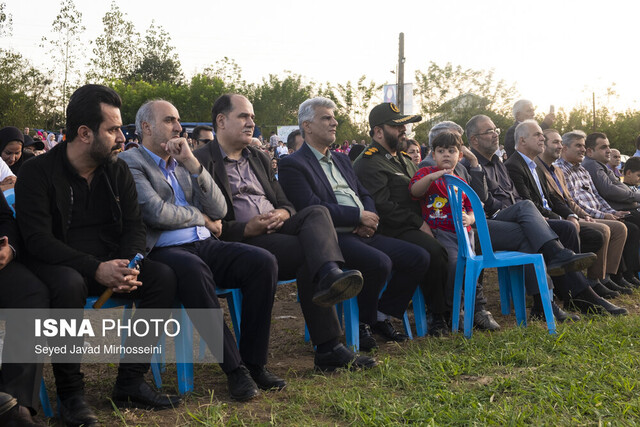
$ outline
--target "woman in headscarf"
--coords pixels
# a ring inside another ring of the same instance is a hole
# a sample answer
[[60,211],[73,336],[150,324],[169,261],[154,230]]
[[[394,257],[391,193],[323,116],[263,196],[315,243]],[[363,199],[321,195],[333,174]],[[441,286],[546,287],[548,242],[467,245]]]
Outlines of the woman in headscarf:
[[0,129],[0,156],[2,159],[15,175],[17,175],[19,169],[23,162],[34,156],[33,153],[23,152],[24,141],[25,137],[19,129],[15,127],[10,126]]

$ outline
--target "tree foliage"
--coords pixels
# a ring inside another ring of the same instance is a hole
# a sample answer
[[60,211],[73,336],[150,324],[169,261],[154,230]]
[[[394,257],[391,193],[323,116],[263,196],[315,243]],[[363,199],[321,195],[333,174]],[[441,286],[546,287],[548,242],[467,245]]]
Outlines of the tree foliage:
[[143,45],[138,62],[128,80],[142,80],[148,82],[163,82],[177,84],[182,84],[184,77],[182,74],[180,62],[175,47],[171,45],[171,39],[168,33],[163,27],[155,25],[155,21],[152,21],[150,26],[147,30],[144,38]]
[[132,75],[141,58],[140,45],[140,36],[132,22],[126,19],[126,15],[119,8],[113,0],[110,9],[104,16],[102,20],[104,27],[102,34],[93,41],[93,56],[90,61],[90,69],[86,76],[88,80],[94,82],[106,82],[125,78]]
[[76,87],[79,81],[77,69],[82,47],[80,36],[86,29],[82,24],[82,14],[77,9],[73,0],[62,0],[60,4],[60,11],[52,23],[51,27],[54,37],[42,37],[42,46],[52,51],[53,56],[57,59],[54,63],[54,69],[49,71],[56,77],[60,92],[59,102],[56,106],[59,110],[63,111],[66,105],[72,89]]

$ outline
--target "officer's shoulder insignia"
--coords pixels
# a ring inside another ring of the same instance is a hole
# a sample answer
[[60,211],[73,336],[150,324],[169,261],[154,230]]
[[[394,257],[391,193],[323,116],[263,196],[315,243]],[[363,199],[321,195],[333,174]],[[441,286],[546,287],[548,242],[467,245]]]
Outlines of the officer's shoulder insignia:
[[406,152],[402,151],[401,150],[401,154],[406,157],[410,159],[411,158]]
[[363,156],[368,157],[372,156],[374,153],[378,152],[378,149],[375,147],[371,147],[364,152]]

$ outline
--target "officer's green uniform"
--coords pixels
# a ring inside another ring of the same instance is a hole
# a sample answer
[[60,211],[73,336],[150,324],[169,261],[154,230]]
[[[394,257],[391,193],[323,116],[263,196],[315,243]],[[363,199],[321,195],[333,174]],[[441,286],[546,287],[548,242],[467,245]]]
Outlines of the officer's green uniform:
[[[417,245],[427,250],[431,257],[429,268],[421,285],[429,312],[435,315],[444,315],[448,310],[445,300],[445,292],[448,273],[448,258],[446,250],[436,239],[419,229],[424,222],[418,201],[412,199],[409,190],[409,182],[417,171],[417,167],[405,153],[399,153],[395,156],[391,155],[382,145],[374,141],[355,161],[353,167],[359,180],[373,197],[380,220],[378,230],[381,234],[400,239]],[[402,116],[394,104],[386,103],[375,107],[370,114],[370,124],[372,129],[383,124],[398,125],[421,120],[420,116]]]

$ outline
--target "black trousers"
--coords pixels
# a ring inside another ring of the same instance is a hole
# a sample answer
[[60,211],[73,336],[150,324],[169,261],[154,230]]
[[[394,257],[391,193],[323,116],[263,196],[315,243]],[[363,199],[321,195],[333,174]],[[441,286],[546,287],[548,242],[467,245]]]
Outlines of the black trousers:
[[[33,269],[36,274],[46,285],[49,289],[51,308],[78,309],[77,318],[81,319],[87,296],[96,296],[102,294],[106,288],[91,278],[84,277],[76,270],[65,266],[41,264],[35,264]],[[143,285],[133,292],[128,294],[117,294],[119,298],[128,298],[135,299],[138,308],[171,308],[175,299],[176,289],[176,278],[171,268],[163,264],[145,258],[142,263],[139,278]],[[52,366],[55,378],[58,395],[63,398],[70,395],[83,392],[84,386],[80,363],[58,363],[55,356],[52,359]],[[141,379],[150,367],[150,363],[120,363],[117,381],[122,382]],[[55,346],[56,342],[83,346],[83,337],[59,340],[50,340]],[[142,315],[136,314],[135,319]]]
[[425,303],[429,312],[436,314],[444,314],[447,312],[446,297],[446,286],[448,278],[448,255],[446,249],[434,238],[418,229],[409,230],[395,237],[396,238],[419,246],[427,251],[430,256],[430,262],[429,267],[420,284],[425,297]]
[[[397,239],[377,234],[369,238],[364,238],[352,233],[339,233],[338,237],[347,267],[359,270],[362,274],[364,279],[364,286],[358,298],[360,321],[371,325],[377,321],[377,311],[398,318],[402,318],[416,288],[423,279],[430,265],[430,255],[426,250],[419,246]],[[379,294],[393,270],[393,274],[385,291],[379,299]]]
[[[178,279],[178,298],[186,308],[220,308],[219,302],[215,292],[216,285],[222,288],[239,288],[243,294],[241,323],[242,327],[239,353],[233,333],[224,324],[223,353],[224,360],[220,365],[225,374],[231,372],[244,362],[260,366],[266,365],[271,321],[271,314],[277,283],[277,262],[274,256],[264,249],[241,243],[222,242],[213,238],[178,246],[153,248],[148,258],[164,263],[173,269]],[[212,321],[193,324],[209,346],[213,344],[212,335],[207,332],[213,323]]]
[[639,254],[640,248],[640,212],[637,210],[633,210],[629,216],[623,220],[624,224],[627,226],[628,233],[623,252],[624,267],[627,272],[631,272],[635,275],[640,269],[640,258]]
[[[16,261],[13,261],[0,270],[0,282],[1,286],[0,299],[0,308],[45,309],[49,307],[49,292],[46,286],[30,271],[23,265]],[[42,376],[42,364],[32,363],[3,363],[0,372],[0,390],[10,394],[15,397],[20,405],[30,408],[34,412],[39,403],[38,394]],[[32,331],[21,333],[21,325],[10,324],[7,319],[5,339],[5,344],[3,348],[3,360],[7,360],[7,353],[14,350],[11,345],[20,344],[20,350],[32,350],[36,342]]]

